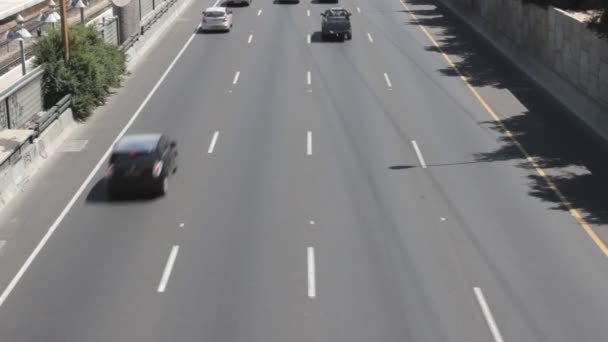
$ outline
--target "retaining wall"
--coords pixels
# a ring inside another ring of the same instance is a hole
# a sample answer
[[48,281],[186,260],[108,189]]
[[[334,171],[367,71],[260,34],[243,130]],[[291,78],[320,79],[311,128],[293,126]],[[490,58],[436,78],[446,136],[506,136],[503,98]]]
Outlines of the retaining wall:
[[8,163],[4,167],[0,167],[0,209],[4,206],[17,194],[22,191],[30,179],[46,159],[48,159],[57,149],[65,139],[68,134],[75,125],[72,110],[68,108],[64,113],[43,132],[39,137],[29,144],[21,148],[20,158],[14,162]]
[[600,38],[592,31],[587,28],[587,23],[577,19],[565,11],[552,7],[544,8],[531,4],[524,4],[519,0],[439,0],[480,34],[541,86],[547,90],[598,135],[608,142],[608,40]]

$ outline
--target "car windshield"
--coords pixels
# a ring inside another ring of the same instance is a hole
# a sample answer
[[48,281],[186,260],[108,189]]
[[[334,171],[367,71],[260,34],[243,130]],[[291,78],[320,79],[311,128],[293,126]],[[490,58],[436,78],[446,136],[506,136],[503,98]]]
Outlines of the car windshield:
[[205,15],[207,17],[223,17],[225,13],[217,11],[213,11],[211,12],[206,12]]
[[154,135],[135,135],[125,137],[118,142],[114,148],[114,153],[135,153],[139,154],[152,152],[156,147],[158,143],[158,136]]
[[331,10],[327,12],[327,17],[330,19],[344,19],[347,17],[348,13],[346,10],[342,9],[340,10]]

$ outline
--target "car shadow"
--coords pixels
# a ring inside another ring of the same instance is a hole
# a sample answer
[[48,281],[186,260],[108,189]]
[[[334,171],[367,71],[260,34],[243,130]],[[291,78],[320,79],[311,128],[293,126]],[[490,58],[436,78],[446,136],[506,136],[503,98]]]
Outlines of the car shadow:
[[132,202],[147,202],[158,198],[152,194],[139,195],[133,194],[128,195],[126,194],[114,199],[109,196],[106,186],[106,178],[104,177],[97,182],[90,191],[87,196],[85,200],[88,203],[109,203]]
[[310,3],[313,4],[335,4],[339,3],[339,0],[329,1],[323,1],[315,0],[311,0]]
[[251,4],[243,3],[238,3],[238,4],[232,1],[223,1],[218,5],[219,7],[236,8],[240,8],[249,7],[250,5]]
[[[429,43],[425,50],[437,54],[444,53],[451,56],[459,72],[448,66],[436,71],[444,77],[465,77],[472,86],[480,88],[492,88],[498,90],[507,90],[523,106],[525,110],[499,111],[502,125],[490,119],[479,124],[500,134],[499,147],[495,150],[474,155],[477,161],[488,162],[515,161],[517,167],[528,170],[529,195],[551,204],[554,210],[568,211],[570,207],[579,210],[581,215],[590,223],[601,225],[608,224],[608,209],[605,198],[608,188],[608,145],[548,93],[512,64],[466,24],[457,18],[448,10],[434,0],[410,0],[413,9],[404,12],[415,15],[417,19],[408,18],[404,25],[421,25],[432,31],[439,48]],[[522,152],[521,146],[546,174],[568,201],[566,206],[545,177],[540,176]],[[505,134],[505,129],[509,130],[514,139]]]
[[290,1],[278,0],[274,0],[273,3],[273,4],[278,5],[297,5],[301,2],[299,0],[295,1]]
[[315,31],[311,36],[311,43],[329,43],[344,42],[344,39],[335,37],[325,40],[322,37],[322,35],[320,31]]
[[197,34],[211,35],[219,35],[226,34],[230,32],[229,30],[207,30],[199,29],[197,32]]
[[418,166],[408,165],[394,165],[389,167],[390,170],[403,170],[408,169],[415,168]]

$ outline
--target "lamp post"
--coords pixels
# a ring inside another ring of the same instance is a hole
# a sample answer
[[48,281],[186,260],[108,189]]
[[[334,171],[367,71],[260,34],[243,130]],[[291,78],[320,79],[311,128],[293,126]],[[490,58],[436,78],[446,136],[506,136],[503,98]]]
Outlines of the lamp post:
[[16,19],[17,24],[17,28],[13,30],[8,31],[5,36],[6,40],[12,41],[16,40],[19,41],[21,58],[22,70],[22,75],[26,75],[26,64],[25,57],[24,40],[31,37],[30,32],[24,27],[25,19],[19,14]]
[[65,0],[59,0],[60,11],[61,21],[61,28],[62,38],[64,57],[64,62],[67,63],[69,62],[69,56],[70,58],[69,50],[68,27],[67,12]]
[[39,20],[46,23],[51,23],[52,27],[55,28],[55,24],[59,19],[61,22],[61,29],[62,41],[64,56],[64,61],[67,63],[69,60],[69,46],[68,33],[67,12],[66,7],[65,0],[59,0],[59,6],[61,14],[58,14],[56,11],[57,5],[54,0],[49,0],[48,5],[50,10],[40,15]]
[[56,7],[57,7],[56,3],[52,0],[48,2],[49,11],[41,13],[38,20],[42,22],[50,24],[53,29],[55,28],[55,24],[61,19],[61,17],[56,11]]
[[85,21],[84,10],[87,6],[83,1],[84,0],[78,0],[74,5],[75,8],[79,8],[80,9],[81,23],[83,25],[85,25]]

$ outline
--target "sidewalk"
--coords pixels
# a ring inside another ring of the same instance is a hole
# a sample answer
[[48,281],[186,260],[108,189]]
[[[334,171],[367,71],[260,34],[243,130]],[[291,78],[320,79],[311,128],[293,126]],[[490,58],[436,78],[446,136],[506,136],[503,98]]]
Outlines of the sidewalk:
[[27,9],[33,7],[38,4],[46,1],[44,0],[2,0],[0,3],[0,22],[5,19]]

